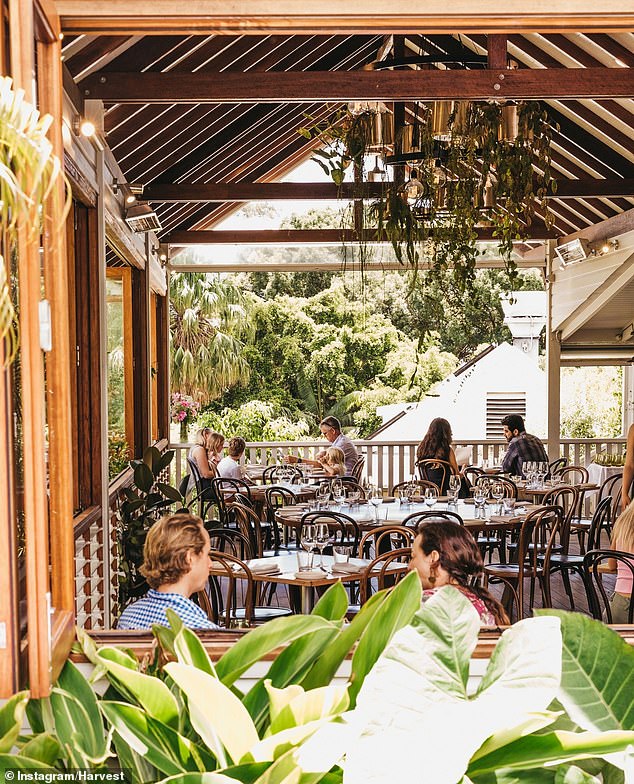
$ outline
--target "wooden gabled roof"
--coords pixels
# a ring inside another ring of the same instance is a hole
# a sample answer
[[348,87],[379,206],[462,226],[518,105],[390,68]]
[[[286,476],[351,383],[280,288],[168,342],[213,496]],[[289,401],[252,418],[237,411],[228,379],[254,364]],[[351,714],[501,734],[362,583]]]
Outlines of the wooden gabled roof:
[[[426,71],[363,71],[363,66],[375,60],[387,41],[381,34],[249,35],[79,35],[64,41],[65,64],[83,96],[105,100],[105,136],[128,182],[142,182],[158,200],[171,187],[183,195],[191,184],[192,200],[155,201],[165,238],[177,231],[211,230],[240,203],[232,200],[229,184],[221,201],[205,201],[203,185],[274,182],[311,155],[312,143],[296,132],[308,116],[324,118],[339,102],[324,102],[330,85],[346,85],[337,92],[376,88],[379,95],[390,78],[391,91],[412,78],[425,91],[455,89],[455,97],[473,97],[492,89],[489,80],[499,78],[492,70],[479,76],[454,68]],[[554,134],[553,159],[556,176],[565,182],[551,202],[557,235],[567,235],[632,208],[634,201],[634,38],[631,32],[550,33],[517,33],[507,37],[508,55],[518,62],[519,70],[508,72],[498,95],[504,97],[515,88],[543,98],[560,129]],[[405,55],[464,56],[466,51],[486,55],[490,39],[482,34],[404,35]],[[326,79],[325,72],[341,72],[340,78]]]

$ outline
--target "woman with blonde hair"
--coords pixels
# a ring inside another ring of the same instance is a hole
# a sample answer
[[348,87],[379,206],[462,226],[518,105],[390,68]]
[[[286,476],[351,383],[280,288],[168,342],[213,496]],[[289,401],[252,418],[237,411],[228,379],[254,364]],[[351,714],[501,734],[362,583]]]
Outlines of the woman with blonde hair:
[[337,447],[331,447],[327,449],[323,458],[319,460],[319,463],[328,476],[339,477],[344,476],[346,472],[345,463],[345,456],[343,451]]
[[196,466],[203,480],[210,480],[217,476],[216,466],[221,454],[224,443],[224,436],[211,430],[210,428],[204,427],[197,431],[194,438],[194,446],[188,451],[188,457]]
[[[617,577],[614,594],[610,600],[610,607],[612,615],[612,624],[627,624],[633,584],[633,575],[626,563],[612,559],[607,563],[612,569],[616,569]],[[634,565],[634,503],[630,503],[617,519],[613,527],[611,541],[612,549],[633,555],[632,561]]]

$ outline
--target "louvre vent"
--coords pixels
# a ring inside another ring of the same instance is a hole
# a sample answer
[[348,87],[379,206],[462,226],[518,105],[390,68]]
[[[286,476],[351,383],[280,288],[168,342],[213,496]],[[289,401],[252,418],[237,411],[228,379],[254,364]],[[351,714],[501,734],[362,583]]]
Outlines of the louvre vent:
[[503,438],[503,429],[501,421],[504,417],[510,414],[518,414],[524,418],[526,417],[526,393],[521,393],[507,394],[487,393],[486,406],[486,439],[492,439],[499,440]]

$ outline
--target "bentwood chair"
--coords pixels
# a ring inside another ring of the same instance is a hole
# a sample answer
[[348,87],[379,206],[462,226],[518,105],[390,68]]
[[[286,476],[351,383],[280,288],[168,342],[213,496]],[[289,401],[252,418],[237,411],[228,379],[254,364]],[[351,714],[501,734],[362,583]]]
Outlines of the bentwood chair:
[[524,617],[524,580],[530,579],[530,593],[529,604],[531,611],[533,606],[535,581],[539,581],[544,607],[552,607],[549,578],[551,553],[563,516],[563,510],[558,505],[538,509],[528,515],[522,524],[519,534],[516,563],[494,564],[485,564],[484,569],[485,584],[499,582],[503,583],[510,596],[508,611],[511,618],[513,603],[516,607],[518,621]]
[[549,463],[549,468],[548,475],[551,477],[557,474],[562,469],[568,465],[568,458],[564,457],[561,457]]
[[192,458],[187,457],[187,462],[192,479],[193,478],[196,494],[196,500],[198,504],[198,514],[204,521],[210,507],[214,504],[215,498],[209,479],[204,479],[201,474],[197,464]]
[[286,549],[295,549],[295,545],[289,546],[286,526],[281,533],[276,515],[276,512],[281,508],[287,506],[293,506],[297,504],[297,497],[293,491],[284,487],[273,485],[265,489],[265,511],[267,523],[270,527],[272,535],[272,545],[276,555],[282,546]]
[[249,485],[243,480],[221,477],[215,477],[211,482],[211,491],[214,501],[218,508],[220,519],[224,525],[230,522],[230,515],[228,509],[228,502],[232,501],[236,493],[242,493],[251,501],[252,499]]
[[[611,514],[604,527],[609,536],[611,534],[612,518],[617,516],[621,506],[622,482],[623,473],[618,473],[606,479],[602,484],[599,490],[598,496],[597,505],[606,497],[611,497],[613,502],[611,508]],[[579,540],[580,552],[585,554],[585,538],[592,524],[592,520],[580,518],[572,522],[572,530],[577,536]],[[600,549],[600,540],[593,543],[588,542],[588,549]]]
[[362,607],[373,593],[388,587],[392,587],[408,573],[406,568],[393,571],[389,569],[395,564],[408,564],[411,558],[411,547],[393,549],[376,556],[362,572],[360,582],[360,603]]
[[426,522],[431,522],[446,521],[453,522],[459,525],[463,525],[464,521],[460,515],[454,512],[447,510],[427,510],[424,511],[412,513],[403,520],[402,525],[413,529],[417,528],[419,524]]
[[283,476],[291,476],[291,483],[301,483],[303,476],[301,470],[293,465],[287,464],[283,466],[273,465],[264,469],[262,476],[262,484],[274,484],[280,480],[280,471]]
[[402,525],[384,525],[366,532],[361,539],[356,556],[365,559],[373,558],[377,555],[395,549],[411,548],[416,535],[413,528]]
[[353,466],[350,473],[352,477],[356,482],[360,483],[361,479],[362,472],[365,465],[365,456],[360,456],[357,460]]
[[420,478],[422,480],[433,482],[437,487],[440,494],[446,493],[448,487],[449,477],[454,473],[452,465],[448,461],[437,459],[424,459],[417,461],[416,465],[418,469]]
[[222,576],[210,576],[208,583],[208,590],[198,592],[199,603],[210,619],[226,628],[238,626],[251,626],[291,614],[290,608],[263,606],[257,606],[258,583],[254,581],[252,572],[243,559],[226,552],[212,550],[209,555],[215,568],[222,568],[223,572]]
[[357,552],[361,535],[359,527],[356,521],[351,517],[341,512],[323,511],[310,511],[303,514],[301,520],[301,525],[297,530],[297,541],[298,547],[301,528],[304,525],[310,525],[323,523],[328,525],[333,537],[333,541],[325,550],[331,550],[333,546],[343,546],[350,547],[352,552]]
[[598,620],[604,620],[609,624],[613,622],[609,596],[613,591],[608,592],[604,583],[605,567],[609,566],[606,561],[612,560],[622,565],[631,572],[632,586],[629,603],[628,621],[631,625],[634,621],[634,554],[621,551],[605,549],[590,550],[585,554],[583,566],[587,582],[590,587],[590,610],[593,617]]
[[[569,554],[569,538],[570,530],[566,542],[560,533],[560,540],[563,546],[561,552],[552,552],[550,560],[550,573],[561,572],[565,588],[570,601],[571,610],[575,610],[573,594],[570,585],[568,576],[570,572],[579,575],[583,581],[590,610],[592,613],[591,600],[592,587],[589,583],[587,573],[584,567],[584,555]],[[602,530],[610,524],[612,497],[608,495],[598,503],[588,531],[588,546],[590,550],[598,550]]]

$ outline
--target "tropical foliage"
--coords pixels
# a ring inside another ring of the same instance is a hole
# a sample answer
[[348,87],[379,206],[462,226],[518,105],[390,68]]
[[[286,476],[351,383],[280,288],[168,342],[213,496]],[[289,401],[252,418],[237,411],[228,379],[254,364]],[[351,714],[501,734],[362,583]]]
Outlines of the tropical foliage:
[[253,333],[249,316],[249,301],[230,280],[200,273],[176,273],[170,277],[170,328],[172,345],[171,358],[171,377],[173,390],[191,396],[201,403],[206,404],[222,395],[228,388],[247,381],[249,377],[249,367],[244,355],[244,342]]
[[[436,784],[589,784],[624,783],[634,737],[631,680],[634,676],[634,651],[610,629],[584,616],[550,610],[504,631],[482,677],[474,687],[470,680],[470,662],[480,631],[478,613],[460,592],[448,586],[421,606],[418,576],[411,574],[390,591],[377,592],[348,625],[344,620],[348,599],[342,584],[329,588],[310,615],[277,619],[247,633],[213,664],[197,636],[170,613],[171,628],[154,628],[162,655],[152,662],[138,661],[131,653],[108,646],[97,649],[87,635],[79,633],[83,650],[94,666],[94,690],[74,664],[68,661],[49,700],[28,701],[28,692],[18,693],[0,709],[0,767],[53,772],[73,767],[105,771],[109,760],[124,768],[133,784],[167,780],[185,784],[318,784],[385,784],[396,781],[432,781]],[[334,677],[354,645],[348,681]],[[254,681],[239,679],[255,665],[266,673]],[[21,731],[25,710],[32,730],[27,736]],[[271,652],[282,649],[270,662]]]

